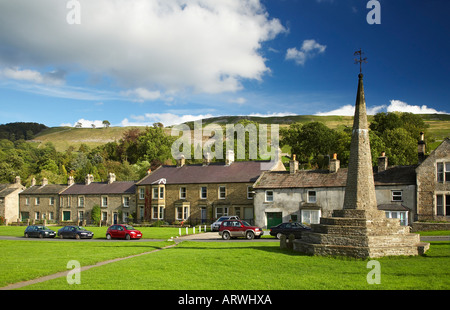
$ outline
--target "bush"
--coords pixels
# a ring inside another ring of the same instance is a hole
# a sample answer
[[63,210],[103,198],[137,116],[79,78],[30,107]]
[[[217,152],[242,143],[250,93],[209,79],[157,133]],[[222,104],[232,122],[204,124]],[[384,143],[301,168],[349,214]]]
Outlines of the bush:
[[91,212],[91,219],[94,224],[94,225],[98,226],[100,224],[101,216],[101,210],[99,205],[94,205]]

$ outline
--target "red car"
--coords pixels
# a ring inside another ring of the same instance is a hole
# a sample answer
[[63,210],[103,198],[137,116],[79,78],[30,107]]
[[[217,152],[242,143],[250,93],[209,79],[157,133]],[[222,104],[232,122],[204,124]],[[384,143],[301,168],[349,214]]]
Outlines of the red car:
[[245,221],[239,220],[226,220],[228,221],[223,221],[219,229],[219,235],[225,240],[229,240],[230,238],[243,237],[250,240],[254,238],[260,238],[264,234],[263,230],[259,227],[253,226]]
[[113,238],[120,238],[128,240],[133,239],[139,239],[142,237],[142,233],[138,230],[136,230],[133,226],[129,225],[121,224],[115,224],[110,226],[107,230],[106,234],[106,238],[109,240]]

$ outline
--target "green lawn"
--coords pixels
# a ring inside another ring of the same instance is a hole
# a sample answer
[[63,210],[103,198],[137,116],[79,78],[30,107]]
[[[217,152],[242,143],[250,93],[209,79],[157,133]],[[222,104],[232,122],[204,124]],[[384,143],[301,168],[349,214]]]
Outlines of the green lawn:
[[[316,257],[306,256],[286,250],[280,250],[278,243],[218,242],[198,242],[184,241],[176,247],[95,268],[82,272],[80,285],[69,285],[64,277],[27,287],[24,289],[59,289],[109,290],[115,289],[164,290],[280,290],[329,289],[333,290],[374,289],[430,290],[450,288],[450,242],[432,242],[431,247],[426,256],[408,257],[389,257],[377,259],[381,267],[381,284],[368,284],[366,279],[369,271],[366,260],[347,258]],[[78,243],[70,242],[65,245],[59,242],[45,242],[44,251],[51,251],[46,247],[61,246],[67,247],[49,256],[59,256],[50,260],[60,260],[61,268],[70,259],[77,259],[80,251],[84,253],[81,262],[82,266],[88,262],[95,253],[96,259],[113,254],[111,249],[126,252],[135,247],[151,247],[153,244],[143,245],[136,243],[122,243],[115,245],[111,243]],[[10,241],[15,243],[6,252],[15,252],[17,246],[35,256],[43,257],[40,251],[35,246],[27,250],[30,245],[26,242]],[[7,271],[15,274],[30,262],[21,255],[16,255],[18,262],[10,263],[10,267],[0,273]],[[97,253],[101,246],[105,246],[104,253]],[[37,269],[39,259],[35,260],[33,269]],[[2,257],[10,256],[3,252]],[[40,241],[32,244],[42,244]],[[77,255],[67,255],[71,252]]]
[[70,242],[25,240],[21,241],[0,240],[0,287],[5,286],[9,284],[32,279],[51,274],[67,270],[67,263],[71,260],[76,260],[80,262],[81,266],[85,266],[108,260],[115,258],[124,257],[154,250],[173,243],[173,242],[99,242],[92,242],[74,241]]

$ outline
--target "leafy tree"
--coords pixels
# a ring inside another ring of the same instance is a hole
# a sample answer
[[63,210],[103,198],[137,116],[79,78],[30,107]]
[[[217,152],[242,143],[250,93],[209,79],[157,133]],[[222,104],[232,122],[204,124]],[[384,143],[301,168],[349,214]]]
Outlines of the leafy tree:
[[409,165],[417,163],[417,140],[413,138],[407,130],[403,128],[397,128],[390,130],[386,130],[383,134],[382,138],[386,146],[386,155],[389,159],[389,165]]
[[94,205],[91,211],[91,219],[94,224],[95,225],[99,225],[101,220],[101,209],[99,205]]

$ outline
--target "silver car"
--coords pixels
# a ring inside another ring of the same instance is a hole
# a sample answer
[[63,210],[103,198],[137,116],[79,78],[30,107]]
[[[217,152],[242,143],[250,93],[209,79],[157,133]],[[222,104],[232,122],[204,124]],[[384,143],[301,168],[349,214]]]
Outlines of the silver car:
[[211,231],[219,231],[219,228],[222,222],[226,220],[231,220],[235,219],[239,220],[239,217],[237,216],[222,216],[213,223],[211,225]]

